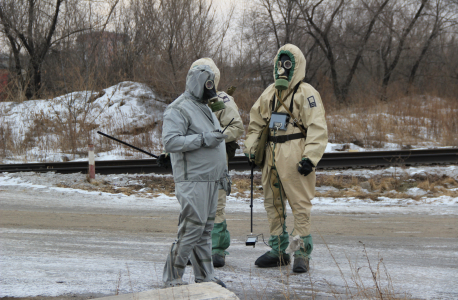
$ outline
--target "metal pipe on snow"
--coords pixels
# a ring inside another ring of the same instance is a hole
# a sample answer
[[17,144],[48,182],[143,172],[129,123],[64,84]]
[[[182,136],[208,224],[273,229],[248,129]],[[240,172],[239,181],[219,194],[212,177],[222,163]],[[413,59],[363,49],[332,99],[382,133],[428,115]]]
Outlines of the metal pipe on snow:
[[94,150],[94,146],[93,144],[89,144],[88,147],[88,153],[89,171],[89,178],[91,179],[95,179],[95,159]]

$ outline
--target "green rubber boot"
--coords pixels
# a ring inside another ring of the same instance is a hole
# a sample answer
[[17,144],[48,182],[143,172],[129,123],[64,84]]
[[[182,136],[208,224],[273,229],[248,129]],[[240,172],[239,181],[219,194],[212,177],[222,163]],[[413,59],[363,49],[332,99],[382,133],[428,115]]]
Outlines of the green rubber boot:
[[225,264],[225,255],[229,254],[226,250],[230,245],[230,234],[227,228],[227,224],[225,219],[222,223],[215,223],[211,233],[212,235],[212,256],[213,264],[215,268],[223,267]]
[[303,249],[302,247],[294,253],[294,257],[293,272],[298,273],[303,273],[308,272],[309,268],[309,264],[310,256],[313,250],[313,242],[312,237],[313,236],[309,235],[308,236],[304,236],[300,238],[304,241],[304,245]]

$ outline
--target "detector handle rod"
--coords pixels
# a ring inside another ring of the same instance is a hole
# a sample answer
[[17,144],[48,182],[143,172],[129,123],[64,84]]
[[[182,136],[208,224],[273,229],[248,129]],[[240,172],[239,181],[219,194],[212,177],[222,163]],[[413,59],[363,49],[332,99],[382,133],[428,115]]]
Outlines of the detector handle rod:
[[221,133],[223,134],[225,131],[227,129],[234,119],[233,117],[232,119],[229,123],[224,129]]
[[254,164],[251,168],[251,177],[250,175],[251,183],[251,201],[250,205],[251,213],[251,235],[253,232],[253,189],[254,171],[254,166],[255,168]]
[[96,132],[101,135],[102,135],[118,142],[128,146],[137,150],[148,155],[153,157],[157,159],[159,157],[155,155],[144,150],[127,143],[111,136],[99,131]]

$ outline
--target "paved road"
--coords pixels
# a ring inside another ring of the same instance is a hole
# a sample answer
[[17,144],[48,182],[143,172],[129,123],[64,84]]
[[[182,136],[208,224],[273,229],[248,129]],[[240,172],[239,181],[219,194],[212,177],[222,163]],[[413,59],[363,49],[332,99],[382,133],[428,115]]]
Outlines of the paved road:
[[[57,189],[13,187],[0,187],[0,230],[1,234],[0,283],[0,297],[66,296],[76,300],[105,295],[142,291],[159,287],[166,254],[175,236],[178,216],[178,206],[174,201],[156,203],[149,199],[69,192]],[[458,217],[458,206],[436,206],[396,207],[380,206],[372,207],[339,205],[320,207],[318,200],[313,216],[314,245],[311,274],[296,275],[289,269],[260,269],[254,267],[254,260],[268,249],[261,241],[255,248],[244,246],[245,237],[249,232],[249,217],[248,204],[228,202],[228,224],[232,239],[226,266],[216,270],[217,275],[242,299],[325,299],[355,294],[362,290],[377,292],[369,268],[369,262],[373,271],[379,271],[377,285],[383,293],[406,293],[416,298],[441,299],[458,299]],[[261,202],[256,202],[254,215],[255,233],[269,234]],[[192,279],[192,274],[187,270],[186,277]],[[292,217],[287,221],[292,229]]]

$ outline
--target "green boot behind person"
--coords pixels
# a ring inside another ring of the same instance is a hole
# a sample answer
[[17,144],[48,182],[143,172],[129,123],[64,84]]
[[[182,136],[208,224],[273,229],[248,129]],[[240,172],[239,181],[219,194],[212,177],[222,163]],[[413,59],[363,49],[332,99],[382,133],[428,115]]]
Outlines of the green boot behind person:
[[304,236],[300,238],[304,241],[304,247],[302,247],[294,253],[294,257],[293,272],[298,273],[303,273],[308,272],[309,268],[309,264],[310,256],[313,250],[313,242],[312,237],[313,236],[309,235],[308,236]]
[[290,262],[290,255],[285,252],[285,251],[289,244],[289,236],[287,232],[283,232],[281,235],[275,236],[271,236],[268,241],[269,245],[272,249],[261,256],[255,261],[255,265],[261,268],[277,267],[279,266],[288,265]]
[[212,237],[212,254],[213,266],[217,268],[225,266],[225,255],[229,254],[226,250],[230,245],[230,234],[227,228],[226,219],[221,223],[215,223],[213,229],[211,233]]

